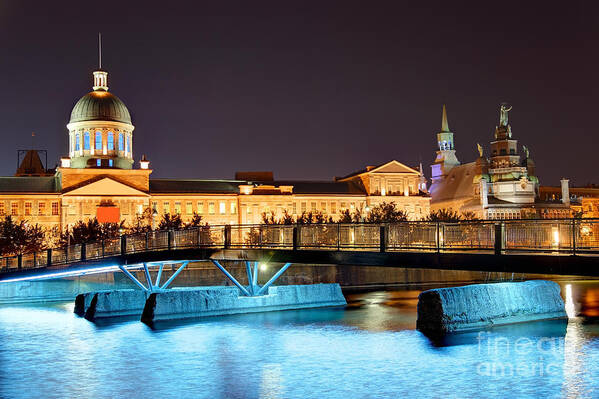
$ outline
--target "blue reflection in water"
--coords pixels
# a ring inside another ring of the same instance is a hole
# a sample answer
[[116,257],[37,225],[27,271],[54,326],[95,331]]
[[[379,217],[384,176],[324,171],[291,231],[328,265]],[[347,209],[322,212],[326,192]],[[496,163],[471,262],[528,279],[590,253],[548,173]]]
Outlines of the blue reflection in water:
[[54,306],[0,306],[0,398],[146,397],[179,398],[388,398],[405,397],[591,397],[599,387],[599,344],[597,324],[583,318],[572,319],[567,323],[551,321],[503,327],[479,333],[462,334],[433,341],[415,330],[417,291],[397,291],[350,295],[348,308],[278,312],[211,318],[194,322],[158,324],[152,328],[133,320],[120,320],[102,324],[93,324],[72,314],[72,303]]

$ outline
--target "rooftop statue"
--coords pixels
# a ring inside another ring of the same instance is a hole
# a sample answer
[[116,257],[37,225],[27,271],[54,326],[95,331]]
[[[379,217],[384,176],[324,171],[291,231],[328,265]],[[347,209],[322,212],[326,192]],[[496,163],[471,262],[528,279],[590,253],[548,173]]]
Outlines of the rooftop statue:
[[506,103],[502,103],[500,107],[500,126],[508,126],[508,113],[512,108],[512,106]]
[[529,149],[525,146],[523,144],[522,149],[523,147],[523,151],[525,154],[526,159],[530,158],[529,157]]
[[483,158],[483,148],[478,142],[477,144],[477,148],[479,153],[479,157]]

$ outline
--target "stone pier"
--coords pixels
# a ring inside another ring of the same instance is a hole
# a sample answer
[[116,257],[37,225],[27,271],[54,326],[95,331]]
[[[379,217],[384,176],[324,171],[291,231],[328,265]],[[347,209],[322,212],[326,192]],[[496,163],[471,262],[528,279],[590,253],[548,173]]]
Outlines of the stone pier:
[[150,294],[146,302],[142,317],[142,321],[149,324],[159,321],[245,313],[275,311],[295,309],[340,306],[346,305],[346,301],[341,291],[339,284],[315,284],[309,285],[274,286],[269,287],[267,295],[255,296],[242,296],[236,287],[194,287],[168,290]]
[[75,313],[91,321],[106,318],[110,318],[128,316],[141,316],[148,294],[144,291],[137,289],[125,289],[123,290],[110,290],[80,294],[75,298]]
[[428,333],[445,333],[481,329],[497,325],[552,319],[567,318],[563,300],[560,295],[560,288],[558,284],[550,281],[538,280],[534,281],[484,284],[475,284],[466,286],[434,289],[423,292],[419,295],[417,329]]

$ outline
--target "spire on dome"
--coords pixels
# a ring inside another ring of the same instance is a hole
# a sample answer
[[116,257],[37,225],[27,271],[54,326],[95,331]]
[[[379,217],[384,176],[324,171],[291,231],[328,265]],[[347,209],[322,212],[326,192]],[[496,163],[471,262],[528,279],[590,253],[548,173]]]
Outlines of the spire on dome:
[[93,90],[96,91],[108,91],[107,77],[108,73],[102,70],[102,53],[101,36],[101,32],[98,35],[98,44],[99,66],[98,70],[93,72],[93,83],[94,81]]
[[442,116],[442,125],[441,132],[450,132],[448,125],[446,110],[446,107],[444,103],[443,107]]

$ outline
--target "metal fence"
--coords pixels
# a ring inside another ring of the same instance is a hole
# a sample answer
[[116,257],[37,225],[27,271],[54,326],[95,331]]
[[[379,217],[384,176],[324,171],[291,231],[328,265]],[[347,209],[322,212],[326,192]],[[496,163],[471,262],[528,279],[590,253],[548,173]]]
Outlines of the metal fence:
[[75,263],[86,260],[94,260],[133,253],[190,248],[212,248],[320,250],[361,251],[477,251],[504,254],[523,252],[574,254],[599,254],[599,219],[562,219],[552,220],[469,221],[456,223],[434,222],[403,222],[388,224],[363,224],[251,225],[204,226],[191,229],[149,232],[129,235],[83,244],[0,258],[0,271],[9,271]]

